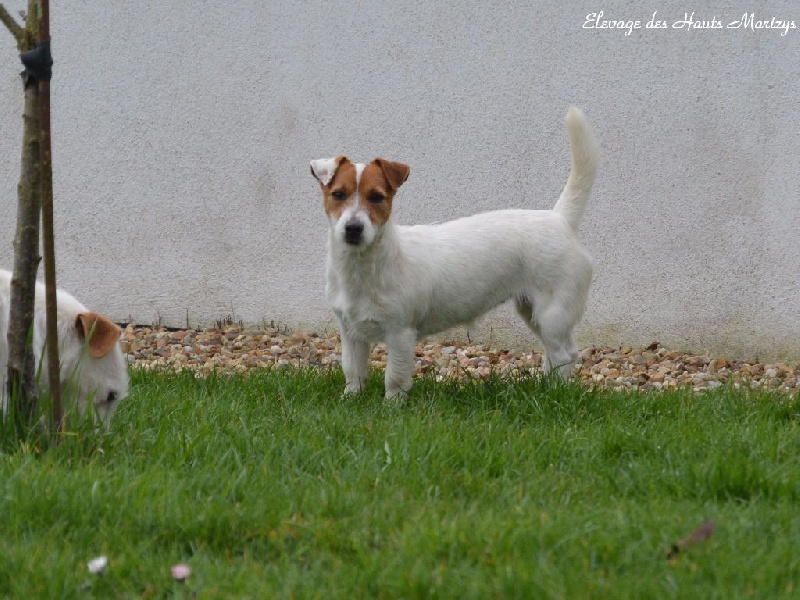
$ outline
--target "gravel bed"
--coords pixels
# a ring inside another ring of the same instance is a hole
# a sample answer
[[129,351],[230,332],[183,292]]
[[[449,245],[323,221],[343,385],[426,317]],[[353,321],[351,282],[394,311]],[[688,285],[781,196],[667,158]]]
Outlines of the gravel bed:
[[[128,325],[125,329],[122,343],[130,364],[136,368],[190,370],[201,376],[215,371],[239,373],[265,367],[319,367],[340,366],[341,347],[338,337],[311,333],[290,332],[276,328],[251,328],[234,324],[222,328],[176,330]],[[734,360],[671,351],[654,342],[646,348],[589,347],[582,350],[573,372],[588,384],[616,390],[655,390],[686,387],[696,390],[711,389],[730,381],[737,387],[744,385],[780,390],[793,395],[800,389],[800,364],[770,363]],[[508,376],[517,376],[541,369],[542,352],[504,349],[478,344],[421,342],[416,349],[416,373],[430,375],[437,379],[454,378],[487,377],[492,373]],[[373,367],[385,368],[387,347],[379,343],[372,349],[371,362]]]

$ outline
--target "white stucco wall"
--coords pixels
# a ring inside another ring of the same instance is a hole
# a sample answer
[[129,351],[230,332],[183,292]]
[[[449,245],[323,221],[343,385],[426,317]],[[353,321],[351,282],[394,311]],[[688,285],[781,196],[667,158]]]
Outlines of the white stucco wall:
[[[182,324],[202,325],[232,313],[247,322],[275,320],[293,327],[332,327],[323,292],[325,222],[308,160],[343,153],[360,161],[382,156],[411,164],[411,176],[394,203],[400,223],[428,222],[500,207],[551,208],[568,173],[568,148],[562,118],[570,102],[583,107],[601,142],[604,162],[582,229],[582,237],[596,261],[596,275],[580,336],[582,343],[645,344],[656,339],[671,347],[744,356],[800,358],[800,134],[800,31],[645,29],[654,10],[671,25],[694,10],[696,19],[718,18],[724,25],[753,10],[758,18],[793,19],[800,28],[800,5],[795,1],[660,1],[651,5],[621,1],[462,2],[395,2],[97,0],[53,3],[53,148],[60,285],[117,320]],[[20,149],[22,99],[15,46],[6,31],[0,31],[0,263],[10,267]],[[529,336],[510,309],[499,309],[472,336],[525,344]],[[606,18],[640,20],[642,28],[631,31],[584,29],[587,14],[603,10]],[[3,0],[13,15],[26,1]]]

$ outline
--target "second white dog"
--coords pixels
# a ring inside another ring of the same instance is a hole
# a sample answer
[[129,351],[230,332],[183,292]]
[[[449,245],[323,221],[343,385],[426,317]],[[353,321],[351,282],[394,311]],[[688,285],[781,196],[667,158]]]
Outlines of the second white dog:
[[470,321],[503,302],[513,298],[520,316],[545,345],[545,369],[556,369],[566,378],[578,353],[573,331],[583,312],[592,276],[592,261],[577,239],[577,230],[595,179],[599,148],[581,110],[571,106],[565,118],[571,149],[571,173],[553,210],[498,210],[435,225],[398,226],[391,217],[392,200],[411,170],[407,165],[378,158],[367,164],[354,164],[344,156],[311,161],[311,171],[320,183],[329,224],[326,295],[338,321],[342,342],[342,358],[347,392],[361,392],[367,377],[371,342],[385,341],[389,352],[385,378],[386,398],[406,393],[412,385],[416,339]]
[[[121,329],[106,317],[90,311],[73,297],[62,290],[57,290],[57,322],[59,349],[61,365],[60,376],[65,409],[74,401],[82,414],[91,402],[98,417],[108,424],[119,403],[128,395],[128,380],[127,363],[119,343]],[[0,404],[5,411],[8,402],[6,389],[8,350],[7,335],[9,314],[11,273],[0,269]],[[45,322],[45,302],[44,285],[37,282],[32,343],[34,358],[42,374],[39,383],[46,389]]]

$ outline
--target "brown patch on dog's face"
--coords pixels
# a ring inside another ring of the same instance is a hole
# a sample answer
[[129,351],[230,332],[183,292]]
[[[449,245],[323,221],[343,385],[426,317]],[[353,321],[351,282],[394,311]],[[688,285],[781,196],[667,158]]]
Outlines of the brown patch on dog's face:
[[337,157],[339,165],[332,179],[328,185],[321,184],[325,212],[337,222],[342,213],[355,199],[357,186],[356,181],[356,169],[355,165],[343,156]]
[[410,169],[407,165],[377,158],[367,165],[352,162],[342,155],[336,157],[311,161],[311,172],[320,184],[323,197],[324,208],[329,220],[330,231],[334,239],[351,246],[367,247],[374,241],[382,227],[390,218],[393,199],[399,186],[407,179]]
[[369,215],[370,221],[377,226],[383,225],[389,218],[392,208],[392,202],[398,188],[407,179],[410,169],[407,165],[378,158],[365,166],[359,182],[358,189],[362,207]]

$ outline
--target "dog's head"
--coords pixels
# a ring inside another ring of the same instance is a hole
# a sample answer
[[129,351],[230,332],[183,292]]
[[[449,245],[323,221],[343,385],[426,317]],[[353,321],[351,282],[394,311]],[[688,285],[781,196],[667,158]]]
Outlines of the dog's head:
[[367,247],[372,244],[390,217],[393,199],[398,189],[408,177],[411,168],[407,165],[378,158],[367,164],[355,164],[344,156],[311,161],[311,172],[320,184],[324,201],[324,207],[329,219],[329,225],[334,241],[354,247]]
[[96,414],[108,425],[118,405],[128,395],[128,377],[127,362],[120,346],[121,329],[106,317],[93,312],[80,312],[69,319],[64,325],[66,329],[59,332],[60,341],[62,390],[68,401],[76,401],[81,415],[86,411],[90,401]]

